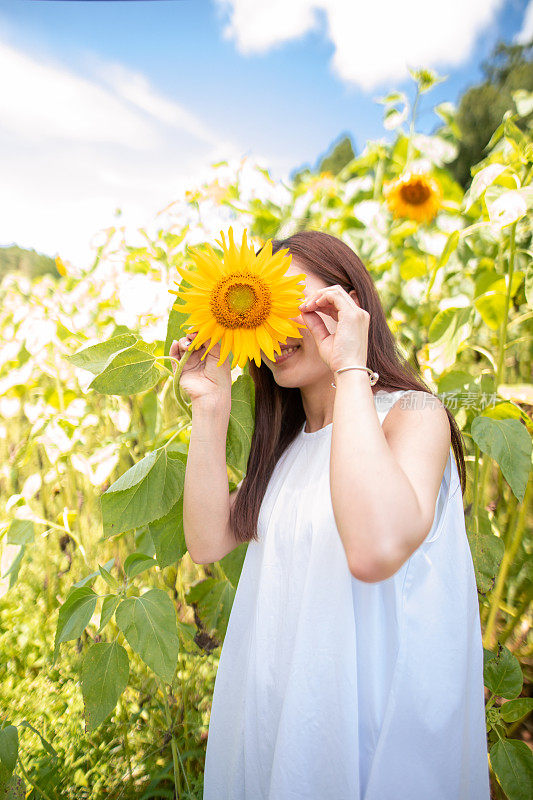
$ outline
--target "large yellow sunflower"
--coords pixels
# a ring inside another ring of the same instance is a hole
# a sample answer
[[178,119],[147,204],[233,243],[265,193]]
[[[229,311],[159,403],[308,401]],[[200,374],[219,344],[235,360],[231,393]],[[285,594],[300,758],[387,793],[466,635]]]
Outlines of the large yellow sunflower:
[[223,259],[219,258],[208,243],[206,253],[194,248],[191,253],[197,267],[195,271],[178,268],[178,272],[193,287],[169,291],[183,299],[185,304],[175,304],[175,308],[189,315],[190,332],[197,331],[191,347],[197,350],[206,340],[211,339],[202,360],[217,342],[221,342],[219,367],[231,351],[233,355],[232,369],[237,365],[243,367],[247,359],[254,359],[257,366],[261,365],[261,349],[270,360],[274,360],[274,352],[281,353],[279,342],[285,343],[288,336],[302,337],[298,327],[307,327],[294,319],[299,313],[299,305],[304,299],[303,288],[298,285],[305,281],[305,273],[290,277],[284,275],[292,259],[287,247],[272,255],[272,243],[269,239],[256,257],[253,247],[247,243],[244,229],[240,251],[233,241],[233,231],[230,226],[228,233],[229,246],[221,230],[222,243],[217,240],[223,251]]
[[442,197],[442,190],[437,180],[431,176],[425,173],[408,172],[395,180],[384,182],[383,193],[386,198],[388,206],[395,218],[408,218],[420,222],[429,222],[434,218],[440,208]]

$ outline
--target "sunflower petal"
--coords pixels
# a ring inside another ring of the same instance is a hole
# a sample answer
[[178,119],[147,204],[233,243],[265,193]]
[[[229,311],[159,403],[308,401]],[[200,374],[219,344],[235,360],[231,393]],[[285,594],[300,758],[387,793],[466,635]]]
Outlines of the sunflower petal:
[[274,359],[274,351],[273,342],[271,338],[268,334],[266,330],[263,326],[259,326],[256,330],[257,339],[261,348],[269,359],[273,361]]
[[294,325],[290,323],[291,322],[280,317],[274,317],[272,314],[269,320],[270,324],[276,329],[287,335],[291,335],[291,334],[294,329]]
[[231,332],[226,331],[223,336],[221,340],[221,349],[220,358],[218,366],[220,366],[224,363],[228,356],[231,350],[232,339]]
[[240,339],[239,335],[240,331],[238,329],[234,329],[233,334],[233,341],[234,339],[233,348],[233,357],[232,370],[236,367],[239,361],[240,355]]
[[261,363],[260,350],[258,343],[257,336],[258,327],[254,330],[244,330],[242,336],[244,343],[244,347],[248,360],[254,360],[258,367]]
[[214,253],[212,255],[208,255],[200,251],[195,251],[192,256],[199,270],[205,272],[207,277],[214,282],[220,279],[223,272],[220,261],[216,257]]
[[196,287],[200,289],[209,289],[211,284],[207,281],[200,275],[196,272],[178,267],[177,268],[178,271],[187,282]]

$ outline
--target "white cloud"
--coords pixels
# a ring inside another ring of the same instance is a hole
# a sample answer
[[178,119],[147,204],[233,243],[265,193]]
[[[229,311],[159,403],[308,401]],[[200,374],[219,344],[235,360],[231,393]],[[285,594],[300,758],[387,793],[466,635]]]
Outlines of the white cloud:
[[514,38],[514,44],[527,44],[533,37],[533,0],[530,1],[525,11],[521,29]]
[[102,80],[106,81],[115,91],[121,97],[160,122],[190,134],[199,140],[217,147],[220,143],[220,137],[213,131],[206,127],[198,117],[176,102],[166,98],[155,90],[143,74],[126,68],[118,63],[104,63],[93,59]]
[[[241,158],[240,147],[225,140],[189,110],[155,90],[145,76],[116,63],[106,64],[96,56],[91,56],[92,76],[80,76],[65,64],[48,62],[0,41],[0,73],[10,78],[0,82],[0,246],[14,243],[52,255],[57,254],[83,268],[94,260],[96,242],[102,239],[98,232],[112,224],[132,232],[141,227],[149,227],[159,211],[177,199],[205,173],[212,161]],[[118,207],[123,214],[117,218],[113,214]]]
[[504,0],[449,0],[445,3],[437,3],[433,0],[376,0],[372,2],[348,0],[275,0],[267,4],[258,4],[256,0],[217,0],[221,12],[228,21],[223,30],[225,38],[234,40],[239,51],[244,54],[263,53],[281,43],[298,38],[316,28],[320,11],[326,23],[327,35],[334,46],[332,69],[341,80],[355,85],[366,91],[408,78],[408,67],[455,67],[468,58],[477,37],[492,20]]
[[235,39],[239,50],[243,54],[262,53],[267,51],[275,45],[300,37],[317,26],[316,7],[321,5],[308,0],[271,0],[267,3],[258,4],[256,0],[216,0],[222,12],[230,15],[231,21],[223,30],[224,38]]
[[124,102],[93,82],[77,75],[60,66],[40,63],[31,57],[0,41],[0,72],[4,77],[0,90],[0,126],[24,139],[41,141],[45,138],[62,139],[81,142],[114,142],[137,149],[146,149],[158,135],[152,123],[137,112],[128,108]]

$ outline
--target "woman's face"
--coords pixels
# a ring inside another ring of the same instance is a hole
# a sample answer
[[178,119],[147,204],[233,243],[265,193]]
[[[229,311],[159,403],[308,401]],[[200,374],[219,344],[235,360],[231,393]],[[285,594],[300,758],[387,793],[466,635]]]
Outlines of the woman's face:
[[[331,377],[331,372],[319,353],[313,336],[307,328],[300,328],[301,338],[287,337],[286,344],[280,344],[283,356],[283,349],[293,345],[298,348],[290,355],[277,363],[269,359],[261,349],[261,361],[272,371],[276,383],[287,388],[303,387]],[[306,299],[312,296],[320,289],[328,285],[318,277],[306,271],[293,256],[285,274],[289,277],[304,273],[306,277],[303,291]],[[317,311],[330,333],[335,333],[337,323],[329,315]],[[301,314],[292,319],[302,323],[306,322]]]

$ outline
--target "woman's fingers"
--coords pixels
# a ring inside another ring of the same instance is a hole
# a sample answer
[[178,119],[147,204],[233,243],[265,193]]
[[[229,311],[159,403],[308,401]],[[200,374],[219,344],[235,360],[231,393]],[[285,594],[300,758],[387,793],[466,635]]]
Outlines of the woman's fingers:
[[[185,367],[186,372],[201,366],[205,367],[206,362],[206,358],[202,359],[209,345],[210,348],[206,354],[216,360],[217,364],[220,358],[221,348],[221,343],[217,342],[211,346],[211,340],[209,339],[192,351],[191,355]],[[187,334],[178,340],[173,340],[168,354],[180,361],[184,353],[188,351],[198,332],[193,332]],[[171,363],[174,374],[177,366],[175,359]]]
[[[196,333],[192,333],[182,337],[178,340],[173,340],[168,354],[176,359],[180,360],[188,348]],[[175,372],[177,367],[176,361],[172,359],[171,363],[173,372]]]
[[338,314],[339,312],[337,306],[328,297],[320,297],[311,299],[306,307],[302,309],[302,313],[314,313],[319,312],[332,317],[336,321],[338,321]]
[[300,307],[305,314],[318,309],[323,313],[326,313],[338,322],[339,313],[356,305],[348,293],[340,285],[335,285],[317,290],[312,297],[308,298]]
[[317,312],[310,311],[312,312],[307,312],[309,316],[307,320],[307,326],[317,343],[319,343],[331,335],[323,320]]

